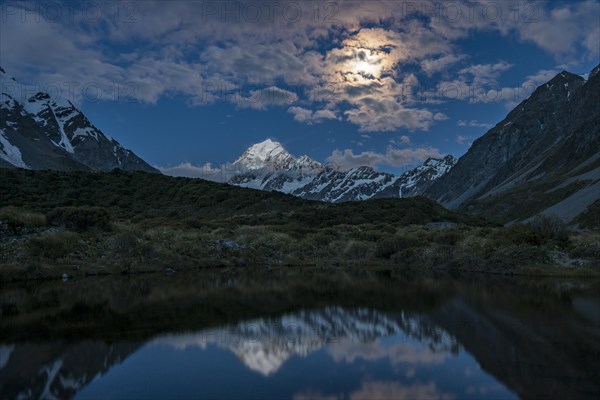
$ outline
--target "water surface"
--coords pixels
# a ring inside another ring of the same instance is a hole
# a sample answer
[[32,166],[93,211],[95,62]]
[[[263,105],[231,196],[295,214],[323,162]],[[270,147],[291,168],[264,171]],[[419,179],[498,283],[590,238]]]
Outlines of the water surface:
[[0,398],[154,399],[176,398],[336,399],[431,399],[594,398],[599,394],[600,340],[597,283],[548,281],[518,282],[504,279],[415,276],[388,273],[264,271],[243,273],[229,271],[171,276],[147,276],[87,279],[78,281],[39,283],[0,288]]

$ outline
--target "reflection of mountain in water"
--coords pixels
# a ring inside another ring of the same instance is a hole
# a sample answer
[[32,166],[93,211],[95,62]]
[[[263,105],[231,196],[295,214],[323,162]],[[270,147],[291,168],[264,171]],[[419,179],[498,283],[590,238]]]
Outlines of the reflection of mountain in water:
[[[559,313],[549,320],[544,313],[554,314],[555,310],[541,309],[539,313],[525,320],[503,310],[495,308],[484,307],[455,299],[436,311],[432,317],[438,324],[453,333],[468,352],[474,355],[482,367],[524,398],[546,399],[597,398],[600,393],[600,320],[586,321],[573,315],[563,319]],[[594,303],[597,309],[599,303]]]
[[[311,296],[296,292],[290,299],[302,298],[305,307],[315,308],[285,313],[270,311],[271,317],[263,317],[255,311],[267,308],[261,299],[269,298],[269,291],[238,299],[228,286],[224,295],[228,301],[224,307],[213,294],[214,303],[202,297],[202,308],[196,299],[176,298],[139,309],[148,311],[144,319],[132,317],[132,312],[123,313],[121,321],[126,317],[132,320],[126,331],[118,331],[120,340],[135,337],[141,325],[149,335],[159,333],[172,326],[171,308],[160,304],[177,304],[178,318],[194,312],[205,317],[202,324],[181,324],[175,331],[188,329],[193,333],[164,335],[150,340],[150,346],[169,346],[177,348],[216,346],[234,353],[247,368],[264,376],[276,377],[285,363],[295,357],[304,357],[321,348],[336,362],[351,363],[358,359],[367,360],[389,359],[392,364],[417,363],[435,366],[462,348],[473,355],[482,368],[523,398],[596,398],[600,391],[600,326],[597,295],[582,296],[583,289],[571,300],[571,292],[508,290],[506,286],[484,288],[461,285],[444,289],[395,284],[392,291],[365,291],[361,298],[355,289],[349,297],[339,296],[342,306],[318,307],[335,302],[311,292]],[[17,336],[5,337],[0,345],[0,398],[71,398],[99,375],[104,374],[143,346],[143,341],[108,344],[104,341],[115,335],[104,326],[109,319],[89,322],[89,328],[107,335],[93,341],[63,342],[59,338],[53,341],[20,343]],[[35,313],[26,314],[25,302],[14,306],[20,313],[6,314],[0,320],[0,332],[35,331],[36,324],[18,325],[20,321],[35,321]],[[386,393],[394,388],[372,384],[364,386],[364,391]],[[235,310],[239,315],[231,315],[229,324],[216,319],[224,310]],[[78,326],[65,323],[60,338],[71,337]],[[294,310],[298,306],[278,297],[278,309]],[[30,299],[25,294],[14,292],[9,299]],[[169,321],[157,323],[152,332],[147,326],[156,321]],[[393,346],[384,338],[396,336]],[[431,298],[431,306],[420,307]],[[178,286],[176,293],[186,292]],[[45,317],[53,310],[44,310]],[[74,317],[65,321],[80,321]],[[380,293],[378,298],[369,293]]]
[[[352,358],[349,346],[373,343],[379,338],[394,335],[402,335],[428,343],[428,354],[412,354],[412,346],[406,345],[398,350],[406,354],[397,356],[404,361],[414,362],[431,358],[433,353],[439,353],[442,359],[451,352],[457,352],[459,345],[454,338],[427,318],[415,314],[399,313],[384,313],[365,308],[355,309],[346,309],[339,307],[328,307],[320,310],[300,311],[284,315],[278,318],[263,318],[190,334],[169,335],[154,339],[151,343],[155,345],[167,345],[180,349],[196,346],[203,348],[211,344],[230,350],[250,369],[266,376],[274,373],[292,356],[305,356],[328,344],[332,357],[338,361],[347,355]],[[95,341],[73,344],[23,344],[3,346],[0,351],[0,390],[8,398],[67,398],[73,396],[97,376],[103,374],[137,350],[141,346],[127,343],[110,345]],[[386,353],[377,356],[391,355]]]
[[321,310],[301,311],[278,318],[260,319],[239,323],[235,325],[188,334],[164,336],[154,341],[158,344],[167,344],[182,350],[195,345],[203,349],[208,344],[213,344],[231,351],[249,368],[266,376],[275,372],[292,356],[305,356],[326,345],[330,345],[332,349],[341,348],[349,343],[369,343],[386,336],[401,335],[426,342],[433,353],[458,352],[458,342],[444,330],[435,325],[430,319],[415,314],[399,313],[383,313],[365,308],[357,309],[346,309],[339,307],[328,307]]
[[108,344],[96,341],[87,341],[74,344],[62,343],[36,344],[32,343],[0,346],[0,399],[64,399],[72,397],[96,377],[103,374],[137,350],[138,345],[128,343]]

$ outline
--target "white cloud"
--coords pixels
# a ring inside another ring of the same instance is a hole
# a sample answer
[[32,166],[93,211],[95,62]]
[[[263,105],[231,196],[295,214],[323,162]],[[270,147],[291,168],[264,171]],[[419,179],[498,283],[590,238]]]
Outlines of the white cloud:
[[[121,100],[128,98],[154,103],[164,96],[183,93],[193,106],[222,101],[236,102],[239,106],[263,110],[271,106],[288,106],[298,102],[301,106],[287,108],[297,121],[309,124],[336,118],[358,125],[361,131],[426,130],[437,121],[443,120],[442,114],[428,110],[429,105],[448,100],[446,95],[416,100],[414,90],[419,84],[415,76],[407,71],[414,68],[428,76],[441,72],[445,80],[442,85],[458,85],[463,95],[460,100],[513,103],[522,97],[513,93],[514,88],[499,88],[498,78],[512,66],[505,61],[462,68],[454,77],[448,68],[459,68],[467,58],[458,47],[457,40],[477,32],[498,32],[502,35],[533,43],[557,58],[595,60],[600,52],[599,2],[591,0],[570,4],[547,2],[519,2],[519,19],[515,18],[513,2],[478,0],[472,17],[465,2],[453,2],[463,9],[459,20],[440,18],[406,20],[404,13],[415,1],[340,1],[331,21],[315,20],[313,2],[279,1],[272,22],[261,1],[253,4],[263,7],[260,21],[254,21],[240,9],[236,16],[222,14],[220,9],[209,12],[206,2],[135,2],[134,19],[124,12],[116,19],[113,4],[96,3],[102,10],[102,17],[92,22],[76,11],[73,21],[63,9],[63,20],[52,23],[28,13],[26,23],[21,12],[5,16],[0,27],[0,38],[4,67],[14,75],[30,70],[35,76],[25,76],[23,80],[40,84],[77,82],[80,88],[94,84],[88,95]],[[281,13],[288,6],[302,9],[300,21],[292,21]],[[333,95],[327,97],[307,95],[324,85],[333,85]],[[486,8],[499,10],[500,16],[494,19],[481,13]],[[255,88],[236,95],[235,88],[250,83]],[[112,44],[131,49],[129,53],[117,54]],[[326,38],[331,47],[322,50],[318,41]],[[531,21],[526,8],[532,4],[535,8]],[[225,2],[207,2],[222,8]],[[226,88],[215,92],[206,87]],[[416,2],[429,9],[431,4]],[[84,93],[79,91],[77,96],[80,101]],[[241,8],[247,3],[237,2]]]
[[393,145],[398,146],[406,145],[411,143],[411,138],[405,135],[402,135],[402,136],[390,139],[389,142],[389,144]]
[[489,129],[495,125],[492,125],[494,124],[481,122],[477,120],[472,120],[468,121],[464,120],[459,120],[457,123],[458,126],[465,127],[484,128]]
[[433,114],[433,120],[437,121],[441,121],[448,120],[449,118],[448,116],[440,112]]
[[347,120],[360,126],[359,131],[364,132],[377,132],[394,131],[400,128],[406,128],[410,130],[428,130],[433,121],[433,115],[429,110],[421,109],[408,108],[397,102],[390,99],[379,99],[372,97],[367,97],[356,103],[358,107],[346,111],[345,113]]
[[421,63],[421,67],[424,72],[428,75],[433,75],[434,73],[447,71],[449,67],[461,61],[465,60],[468,56],[461,54],[446,54],[434,58],[423,60]]
[[296,106],[288,108],[288,112],[294,115],[294,120],[300,122],[305,123],[309,125],[321,123],[324,119],[339,119],[333,111],[326,109],[314,111],[304,108]]
[[451,100],[466,101],[473,103],[489,103],[506,101],[507,93],[506,89],[501,86],[498,81],[502,73],[510,69],[513,65],[503,61],[489,64],[477,64],[466,67],[458,71],[458,75],[454,80],[440,82],[436,90],[430,93],[423,94],[432,103],[442,102]]
[[596,60],[600,53],[600,26],[599,22],[600,10],[600,3],[591,0],[569,4],[557,3],[555,7],[548,9],[537,6],[535,22],[518,25],[518,31],[521,38],[533,42],[543,49],[561,59],[569,59],[582,47],[587,51],[584,58],[590,60]]
[[468,136],[458,135],[457,134],[456,141],[459,144],[464,144],[466,141],[471,139],[472,138]]
[[154,166],[163,174],[170,176],[179,177],[198,178],[218,182],[227,182],[230,177],[234,175],[234,172],[228,170],[227,165],[219,166],[213,166],[210,162],[200,166],[194,165],[188,162],[187,162],[171,167],[166,167]]
[[399,149],[389,146],[385,153],[371,151],[367,151],[355,154],[352,149],[338,150],[334,150],[331,155],[326,160],[344,170],[362,166],[368,166],[375,168],[382,165],[386,165],[396,167],[419,164],[429,158],[440,158],[444,156],[437,149],[432,147],[412,148]]
[[255,90],[251,90],[249,96],[240,98],[234,102],[237,105],[244,108],[252,108],[260,110],[263,110],[270,106],[283,106],[295,103],[298,99],[298,95],[292,92],[275,86],[271,86],[263,89]]
[[471,75],[473,83],[478,83],[485,84],[483,83],[493,82],[495,83],[497,78],[504,72],[511,68],[513,65],[503,61],[492,64],[478,64],[469,66],[460,70],[458,74],[465,75]]

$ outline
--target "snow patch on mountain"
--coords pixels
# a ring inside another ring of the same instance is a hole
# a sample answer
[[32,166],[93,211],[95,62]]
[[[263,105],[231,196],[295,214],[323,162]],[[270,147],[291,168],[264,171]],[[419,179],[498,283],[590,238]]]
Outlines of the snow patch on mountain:
[[[0,128],[4,129],[3,142],[3,158],[13,165],[23,167],[21,154],[25,156],[31,168],[56,169],[79,169],[91,168],[92,170],[107,171],[117,168],[150,172],[159,172],[144,161],[96,128],[72,102],[61,96],[54,96],[40,91],[31,97],[31,87],[22,85],[1,70],[0,77],[3,92],[0,103]],[[10,147],[4,143],[12,143]],[[10,84],[4,84],[10,79]]]
[[283,147],[280,143],[268,139],[260,143],[253,145],[244,152],[233,164],[250,170],[254,170],[271,167],[275,165],[281,164],[286,162],[293,158]]
[[243,187],[270,191],[274,190],[307,199],[329,202],[356,201],[387,197],[404,197],[420,195],[431,184],[449,171],[456,162],[452,156],[448,156],[443,159],[429,159],[422,165],[399,176],[378,171],[366,166],[354,168],[348,171],[342,171],[321,164],[306,156],[294,157],[278,142],[269,139],[248,148],[232,165],[232,173],[228,180],[230,184]]
[[0,128],[0,158],[19,168],[24,168],[28,169],[30,167],[23,161],[21,152],[18,147],[15,146],[10,143],[4,131]]

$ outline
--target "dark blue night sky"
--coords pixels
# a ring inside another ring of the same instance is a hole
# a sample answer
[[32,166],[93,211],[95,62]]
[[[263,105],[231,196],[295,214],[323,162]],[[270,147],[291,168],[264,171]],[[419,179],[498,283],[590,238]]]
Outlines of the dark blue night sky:
[[600,2],[596,1],[480,1],[475,9],[459,0],[436,5],[427,1],[370,1],[235,1],[205,1],[81,3],[2,2],[0,36],[3,58],[0,65],[19,80],[44,87],[76,87],[72,93],[62,93],[72,98],[94,124],[153,165],[167,169],[186,162],[193,166],[231,162],[248,146],[268,138],[279,140],[293,155],[307,154],[318,161],[332,161],[344,167],[368,165],[393,173],[431,156],[464,154],[474,139],[485,133],[534,89],[564,69],[584,75],[599,63]]

